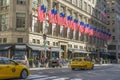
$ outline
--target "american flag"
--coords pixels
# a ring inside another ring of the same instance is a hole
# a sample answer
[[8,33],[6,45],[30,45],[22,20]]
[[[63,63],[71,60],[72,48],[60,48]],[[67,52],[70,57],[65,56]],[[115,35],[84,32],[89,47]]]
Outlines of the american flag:
[[107,12],[105,8],[101,13],[104,18],[107,19]]
[[46,20],[46,7],[43,5],[42,5],[38,7],[38,19],[41,23],[42,22]]

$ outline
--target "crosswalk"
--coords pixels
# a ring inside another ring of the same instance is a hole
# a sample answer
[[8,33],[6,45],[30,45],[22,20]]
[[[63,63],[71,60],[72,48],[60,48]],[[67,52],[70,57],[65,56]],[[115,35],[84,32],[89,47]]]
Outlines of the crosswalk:
[[72,78],[72,79],[68,77],[64,77],[56,76],[42,75],[32,75],[28,76],[29,77],[25,80],[84,80],[82,79],[76,78]]

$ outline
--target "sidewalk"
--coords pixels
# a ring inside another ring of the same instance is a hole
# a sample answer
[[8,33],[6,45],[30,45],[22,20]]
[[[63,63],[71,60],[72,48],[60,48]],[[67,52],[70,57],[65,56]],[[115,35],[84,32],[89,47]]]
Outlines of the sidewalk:
[[[50,69],[55,69],[55,68],[51,68],[47,67],[49,68],[43,67],[39,67],[37,68],[30,68],[30,70],[37,70]],[[94,66],[108,66],[113,64],[94,64]],[[69,68],[69,65],[64,65],[66,66],[62,66],[62,68]],[[58,69],[60,69],[59,66]],[[57,69],[58,68],[56,68],[56,69]]]

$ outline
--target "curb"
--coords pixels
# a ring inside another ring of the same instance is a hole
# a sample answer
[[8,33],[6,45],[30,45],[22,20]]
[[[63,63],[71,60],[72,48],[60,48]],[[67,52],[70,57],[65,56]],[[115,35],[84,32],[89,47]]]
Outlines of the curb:
[[[38,70],[51,69],[59,69],[66,68],[70,68],[70,66],[64,66],[61,68],[44,68],[46,67],[40,68],[41,67],[37,68],[30,68],[30,70]],[[94,66],[109,66],[113,64],[111,64],[94,64]]]

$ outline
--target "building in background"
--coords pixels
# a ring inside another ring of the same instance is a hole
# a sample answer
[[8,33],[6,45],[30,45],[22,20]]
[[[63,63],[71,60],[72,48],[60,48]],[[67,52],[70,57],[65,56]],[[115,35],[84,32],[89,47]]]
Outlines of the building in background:
[[[66,14],[66,18],[68,16],[72,16],[72,19],[76,19],[80,22],[84,22],[84,23],[94,27],[94,29],[97,32],[103,31],[109,33],[108,28],[106,24],[106,19],[102,14],[104,10],[105,8],[106,10],[106,0],[0,0],[0,49],[0,56],[5,56],[10,57],[15,54],[25,54],[29,56],[27,57],[36,56],[34,55],[39,56],[44,55],[44,51],[47,50],[46,53],[53,53],[50,55],[51,54],[46,54],[48,58],[49,57],[58,57],[71,58],[73,52],[74,53],[81,53],[82,50],[84,54],[85,53],[90,52],[95,52],[96,58],[98,54],[96,53],[103,53],[107,51],[107,41],[108,40],[104,39],[104,35],[102,36],[96,37],[94,33],[94,36],[90,36],[87,34],[83,34],[80,32],[76,30],[72,30],[63,26],[59,26],[59,25],[54,23],[50,24],[47,16],[46,21],[40,22],[38,21],[37,16],[37,11],[38,6],[42,5],[43,3],[47,10],[56,9],[58,13],[62,12]],[[43,34],[46,34],[46,40],[43,39]]]
[[107,5],[108,19],[107,23],[110,33],[111,31],[112,37],[112,41],[113,42],[109,43],[108,50],[111,54],[112,56],[113,54],[113,58],[118,62],[120,62],[119,58],[120,60],[120,1],[118,0],[107,0]]

